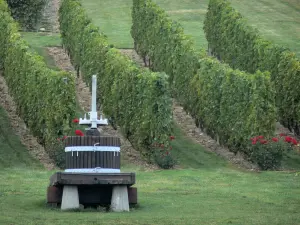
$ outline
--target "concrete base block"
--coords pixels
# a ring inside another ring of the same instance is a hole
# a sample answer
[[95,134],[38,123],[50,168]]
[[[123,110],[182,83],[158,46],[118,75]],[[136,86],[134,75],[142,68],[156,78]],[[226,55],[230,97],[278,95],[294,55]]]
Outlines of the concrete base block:
[[117,185],[113,187],[112,194],[111,205],[111,209],[114,213],[115,212],[129,211],[129,205],[128,194],[128,190],[126,185]]
[[79,203],[79,199],[78,188],[79,187],[75,186],[64,185],[63,190],[62,201],[61,206],[61,210],[66,210],[79,208],[80,207]]

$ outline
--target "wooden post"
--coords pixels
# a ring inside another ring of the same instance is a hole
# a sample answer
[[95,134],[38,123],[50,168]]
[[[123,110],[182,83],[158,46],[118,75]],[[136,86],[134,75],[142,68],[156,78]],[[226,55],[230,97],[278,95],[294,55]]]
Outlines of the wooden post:
[[79,201],[78,187],[76,186],[64,185],[63,189],[62,202],[61,206],[61,210],[65,210],[74,209],[80,208]]
[[126,185],[115,185],[114,187],[113,185],[111,204],[111,209],[114,213],[115,212],[129,211],[129,205],[128,194],[128,190]]

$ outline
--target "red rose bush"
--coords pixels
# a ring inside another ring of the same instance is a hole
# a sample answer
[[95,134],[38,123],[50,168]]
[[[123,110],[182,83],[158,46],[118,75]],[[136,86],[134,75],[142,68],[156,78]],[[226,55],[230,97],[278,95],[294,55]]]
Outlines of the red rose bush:
[[266,138],[262,136],[258,136],[250,138],[250,143],[248,148],[250,154],[249,155],[251,161],[258,164],[259,167],[264,170],[271,170],[278,169],[281,165],[282,160],[283,158],[283,154],[288,151],[293,150],[294,147],[298,145],[298,141],[294,138],[282,133],[277,136],[279,137]]

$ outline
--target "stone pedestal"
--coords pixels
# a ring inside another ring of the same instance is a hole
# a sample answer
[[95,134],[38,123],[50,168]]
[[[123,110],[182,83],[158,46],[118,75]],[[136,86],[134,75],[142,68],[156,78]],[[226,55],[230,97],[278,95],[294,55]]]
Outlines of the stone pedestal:
[[61,206],[61,210],[66,210],[75,209],[80,207],[79,203],[79,199],[78,188],[77,186],[64,185],[63,190],[62,201]]
[[112,193],[111,206],[111,210],[114,212],[118,212],[129,211],[129,206],[128,193],[127,186],[125,185],[115,185],[113,188]]

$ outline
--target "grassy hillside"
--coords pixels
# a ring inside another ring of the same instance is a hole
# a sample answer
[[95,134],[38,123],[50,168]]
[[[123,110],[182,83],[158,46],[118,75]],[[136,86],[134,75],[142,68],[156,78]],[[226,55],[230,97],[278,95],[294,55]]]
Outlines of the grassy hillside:
[[[93,0],[85,0],[81,2],[85,7],[90,17],[92,18],[94,23],[99,26],[104,33],[108,36],[110,42],[119,48],[133,48],[133,41],[130,34],[131,24],[131,14],[132,0],[116,0],[112,1],[108,0],[97,1]],[[207,45],[202,28],[208,1],[190,0],[181,1],[175,0],[154,0],[158,3],[165,9],[168,10],[171,17],[180,22],[184,26],[186,33],[190,35],[195,41],[198,48],[203,47]]]
[[57,34],[50,34],[34,32],[23,32],[22,35],[23,39],[27,41],[28,44],[33,51],[35,51],[41,55],[45,60],[49,68],[56,70],[58,70],[53,59],[49,56],[47,52],[46,47],[53,46],[60,46],[61,44],[61,40],[59,35]]
[[243,15],[244,15],[249,22],[252,26],[257,28],[264,37],[274,42],[290,48],[292,51],[296,52],[299,57],[300,55],[300,44],[299,40],[300,36],[300,0],[255,0],[251,1],[243,0],[230,0],[233,6]]
[[[300,2],[297,0],[255,0],[251,1],[245,0],[230,0],[233,6],[243,14],[243,16],[249,20],[249,24],[257,28],[263,36],[277,43],[288,47],[300,56],[300,44],[299,40],[300,34]],[[107,0],[98,1],[94,0],[84,0],[82,2],[93,20],[108,36],[110,42],[121,48],[133,48],[133,41],[130,34],[131,20],[131,10],[132,0],[117,0],[113,1]],[[203,30],[203,23],[209,0],[187,0],[183,1],[175,0],[152,0],[161,6],[172,18],[183,25],[186,34],[190,35],[195,42],[197,48],[206,47],[207,43]]]
[[[34,159],[29,155],[28,151],[25,147],[20,141],[17,135],[15,135],[12,129],[5,110],[0,106],[0,169],[2,170],[6,168],[35,168],[40,169],[42,168],[41,164]],[[5,181],[0,178],[0,185]]]

